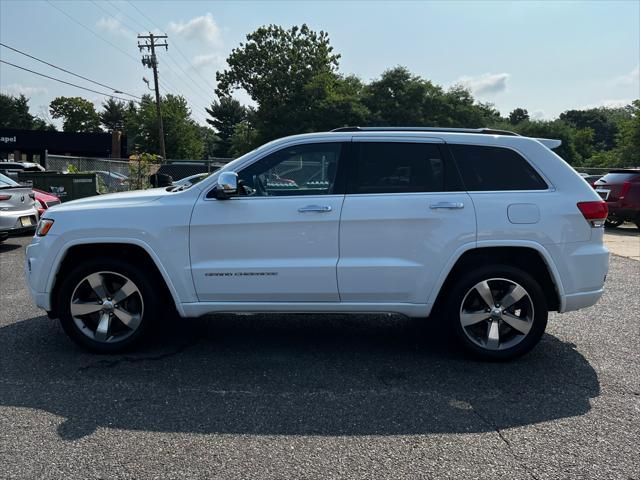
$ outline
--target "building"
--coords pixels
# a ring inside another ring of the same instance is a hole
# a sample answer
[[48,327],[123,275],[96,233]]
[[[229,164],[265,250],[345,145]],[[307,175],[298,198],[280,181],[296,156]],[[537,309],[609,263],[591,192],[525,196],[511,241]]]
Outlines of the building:
[[46,167],[45,160],[47,154],[63,155],[83,157],[110,158],[128,158],[126,137],[119,132],[107,133],[78,133],[35,130],[25,130],[0,128],[0,160],[9,158],[12,154],[15,161],[26,161],[38,163]]

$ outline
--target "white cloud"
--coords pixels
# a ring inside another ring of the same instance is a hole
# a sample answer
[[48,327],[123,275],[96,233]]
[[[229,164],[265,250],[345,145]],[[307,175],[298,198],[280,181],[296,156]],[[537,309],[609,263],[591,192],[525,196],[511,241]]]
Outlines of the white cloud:
[[119,35],[130,38],[134,36],[133,32],[123,26],[121,22],[115,18],[111,17],[107,18],[101,17],[96,24],[96,27],[101,30],[114,34]]
[[3,85],[0,89],[7,94],[12,95],[18,95],[22,94],[28,97],[36,95],[48,93],[48,89],[44,87],[33,87],[15,83],[4,86]]
[[615,78],[614,83],[618,85],[632,85],[636,84],[640,82],[640,65],[638,65],[628,73]]
[[535,110],[537,111],[530,112],[530,118],[533,120],[546,120],[552,118],[543,110]]
[[186,22],[169,22],[169,29],[170,31],[187,39],[194,40],[213,46],[219,46],[221,43],[221,31],[210,12],[205,15],[193,18]]
[[216,68],[220,67],[224,65],[225,59],[221,54],[214,53],[212,54],[197,55],[193,58],[192,65],[194,69],[200,71],[209,68]]
[[474,95],[490,95],[502,92],[507,89],[507,82],[511,75],[507,73],[490,74],[492,73],[487,73],[474,77],[468,76],[462,76],[455,82],[471,90]]
[[630,98],[625,99],[607,99],[597,102],[579,107],[578,110],[584,110],[588,109],[605,107],[606,108],[618,108],[623,107],[630,104],[634,100]]

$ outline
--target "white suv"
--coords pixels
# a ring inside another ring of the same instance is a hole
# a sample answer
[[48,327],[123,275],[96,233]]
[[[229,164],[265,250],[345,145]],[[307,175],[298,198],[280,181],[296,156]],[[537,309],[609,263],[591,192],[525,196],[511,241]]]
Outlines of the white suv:
[[130,346],[152,327],[162,313],[175,309],[181,317],[195,317],[214,312],[392,312],[447,322],[464,347],[483,358],[508,359],[527,352],[542,338],[549,311],[565,312],[591,306],[602,296],[609,254],[603,243],[603,224],[608,210],[595,191],[566,163],[549,149],[559,141],[521,137],[507,132],[483,129],[353,128],[294,136],[273,141],[235,160],[210,177],[190,187],[173,187],[107,195],[74,201],[48,210],[26,252],[26,275],[35,303],[60,320],[65,330],[76,342],[96,352],[114,352]]

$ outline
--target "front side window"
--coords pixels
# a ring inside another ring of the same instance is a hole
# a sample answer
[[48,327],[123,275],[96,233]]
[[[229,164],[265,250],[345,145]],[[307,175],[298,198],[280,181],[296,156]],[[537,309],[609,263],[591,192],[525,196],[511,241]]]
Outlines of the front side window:
[[518,190],[543,190],[548,188],[547,184],[523,157],[513,150],[499,147],[471,145],[451,145],[449,147],[455,159],[467,191],[495,191]]
[[445,190],[445,163],[438,145],[425,143],[387,142],[361,142],[357,151],[355,170],[351,176],[349,193],[364,194],[422,192],[440,192]]
[[238,173],[241,195],[252,196],[282,196],[331,194],[336,192],[336,183],[338,163],[342,147],[342,143],[319,143],[300,145],[284,148],[261,159]]

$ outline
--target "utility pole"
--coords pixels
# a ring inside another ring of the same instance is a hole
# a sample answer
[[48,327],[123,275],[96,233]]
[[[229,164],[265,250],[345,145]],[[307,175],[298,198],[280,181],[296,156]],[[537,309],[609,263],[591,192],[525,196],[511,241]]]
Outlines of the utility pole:
[[160,95],[158,81],[158,72],[157,67],[158,63],[155,51],[155,47],[164,47],[168,51],[168,45],[166,42],[162,43],[156,43],[158,39],[166,39],[167,35],[155,35],[149,32],[149,35],[137,35],[138,40],[144,40],[144,43],[138,42],[138,47],[141,52],[145,50],[150,52],[150,54],[144,54],[142,58],[142,64],[146,67],[153,69],[157,116],[159,131],[159,137],[160,149],[162,157],[162,162],[166,161],[165,141],[162,117],[161,112]]

